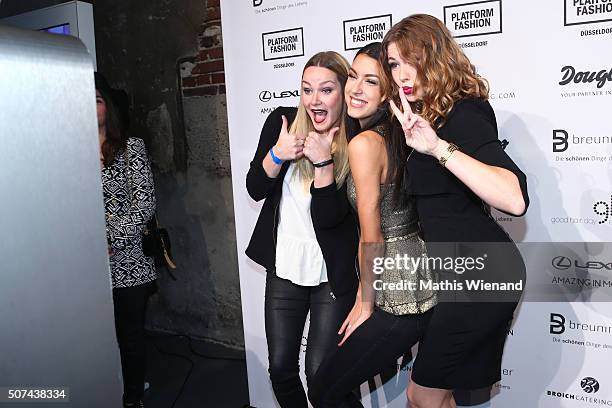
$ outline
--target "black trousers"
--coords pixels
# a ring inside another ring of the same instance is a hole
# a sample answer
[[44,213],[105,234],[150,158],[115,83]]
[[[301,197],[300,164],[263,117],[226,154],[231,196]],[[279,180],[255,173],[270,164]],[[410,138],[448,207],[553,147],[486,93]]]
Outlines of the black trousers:
[[306,349],[305,368],[307,383],[311,381],[325,357],[336,349],[341,337],[337,334],[342,323],[347,316],[355,301],[355,294],[351,293],[341,296],[332,297],[329,283],[323,283],[314,287],[300,286],[279,277],[268,271],[266,279],[265,302],[265,326],[269,357],[269,372],[274,393],[281,408],[308,408],[306,394],[299,375],[299,354],[302,343],[303,332],[308,312],[310,311],[310,323]]
[[309,399],[314,408],[349,407],[363,407],[359,399],[352,391],[356,389],[364,382],[390,367],[396,367],[398,358],[410,352],[411,347],[421,339],[425,331],[433,310],[429,310],[425,314],[396,316],[376,308],[370,318],[357,328],[342,346],[332,355],[327,358],[321,366],[314,379],[309,385]]
[[148,298],[154,292],[156,287],[154,281],[141,285],[130,287],[113,289],[114,312],[116,333],[120,351],[124,391],[123,398],[124,403],[132,403],[141,400],[144,392],[145,368],[145,315]]

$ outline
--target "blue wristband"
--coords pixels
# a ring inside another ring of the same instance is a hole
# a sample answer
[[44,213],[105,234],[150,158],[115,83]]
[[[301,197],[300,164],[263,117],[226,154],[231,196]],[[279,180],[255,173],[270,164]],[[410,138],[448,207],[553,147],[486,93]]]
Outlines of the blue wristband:
[[273,149],[274,148],[270,148],[269,152],[272,159],[275,164],[280,165],[283,163],[283,160],[279,158],[274,154]]

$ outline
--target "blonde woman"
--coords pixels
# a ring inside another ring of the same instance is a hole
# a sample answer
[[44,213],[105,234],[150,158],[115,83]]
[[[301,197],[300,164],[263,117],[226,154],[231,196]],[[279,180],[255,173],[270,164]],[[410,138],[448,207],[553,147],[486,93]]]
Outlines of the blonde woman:
[[299,377],[298,360],[306,318],[310,311],[310,322],[305,367],[307,382],[311,380],[325,356],[336,349],[340,338],[338,331],[354,303],[358,282],[354,264],[358,243],[357,223],[347,198],[346,180],[349,170],[345,124],[344,86],[348,77],[349,63],[336,52],[322,52],[315,55],[307,62],[302,74],[300,103],[298,108],[279,108],[272,112],[265,122],[254,158],[251,163],[246,182],[249,194],[256,201],[265,200],[246,253],[254,261],[266,268],[265,323],[269,357],[269,373],[275,397],[282,408],[304,408],[308,406],[305,390]]

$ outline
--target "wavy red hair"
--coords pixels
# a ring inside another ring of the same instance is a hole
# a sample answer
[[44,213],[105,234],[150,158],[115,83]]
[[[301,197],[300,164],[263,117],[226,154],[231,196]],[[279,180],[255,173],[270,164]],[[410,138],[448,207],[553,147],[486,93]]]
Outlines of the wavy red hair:
[[380,61],[384,71],[393,89],[388,91],[397,104],[400,103],[398,90],[392,78],[391,71],[388,61],[388,48],[391,43],[395,43],[402,58],[416,68],[417,76],[414,86],[415,91],[421,94],[422,106],[418,106],[420,114],[437,129],[443,126],[450,111],[458,100],[467,98],[488,99],[489,90],[487,81],[478,75],[475,67],[461,49],[446,26],[438,19],[430,15],[422,14],[415,14],[405,18],[391,28],[383,39]]

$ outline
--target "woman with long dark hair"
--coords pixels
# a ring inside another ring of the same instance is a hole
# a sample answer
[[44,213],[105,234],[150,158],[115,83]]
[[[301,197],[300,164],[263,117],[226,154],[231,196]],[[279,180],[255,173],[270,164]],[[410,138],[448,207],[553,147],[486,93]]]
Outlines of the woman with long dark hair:
[[96,100],[102,171],[102,179],[110,262],[116,333],[120,351],[124,390],[123,399],[123,407],[143,407],[142,397],[144,390],[145,364],[145,313],[148,299],[155,289],[156,272],[153,259],[144,255],[142,251],[142,232],[155,211],[155,200],[153,178],[143,139],[125,137],[125,118],[121,117],[113,97],[117,91],[111,88],[101,75],[96,74]]
[[[395,366],[399,357],[410,354],[410,349],[422,337],[436,302],[435,291],[419,288],[419,281],[431,281],[433,277],[427,268],[405,268],[396,265],[388,266],[387,260],[394,260],[398,257],[421,258],[424,253],[424,244],[419,236],[417,215],[413,200],[406,194],[404,182],[406,160],[410,151],[403,139],[403,135],[393,128],[390,120],[386,81],[379,62],[381,43],[372,43],[359,50],[352,64],[345,90],[345,100],[353,131],[349,131],[349,158],[351,173],[347,181],[349,201],[358,213],[360,229],[360,286],[353,308],[341,328],[344,337],[338,350],[322,364],[309,391],[310,400],[315,408],[348,407],[363,407],[352,391],[384,369]],[[382,263],[373,263],[373,259],[384,259]]]
[[[441,277],[465,282],[472,276],[499,283],[521,283],[526,273],[521,256],[511,239],[490,215],[489,208],[493,207],[515,216],[524,215],[528,205],[526,177],[504,151],[498,137],[495,114],[488,100],[488,87],[441,21],[429,15],[419,14],[410,16],[393,26],[384,38],[381,59],[387,79],[394,84],[391,106],[404,134],[406,144],[415,150],[407,160],[407,190],[414,198],[430,256],[458,260],[468,257],[482,257],[485,269],[463,273],[459,270],[440,271]],[[502,355],[506,337],[522,288],[517,284],[514,290],[507,292],[469,293],[460,289],[440,297],[414,363],[408,395],[412,407],[424,408],[455,407],[452,389],[474,389],[487,387],[500,380]]]
[[346,196],[346,180],[349,170],[344,115],[343,89],[347,78],[349,65],[342,56],[334,52],[321,52],[308,59],[302,74],[299,108],[279,108],[270,114],[263,127],[256,152],[247,175],[247,191],[254,200],[265,200],[246,253],[249,257],[267,269],[265,296],[265,326],[269,358],[269,374],[276,399],[282,408],[306,408],[308,404],[299,373],[298,360],[307,313],[311,313],[306,354],[306,380],[310,382],[324,358],[335,349],[340,338],[337,331],[353,304],[357,286],[357,279],[354,263],[357,250],[357,225]]

